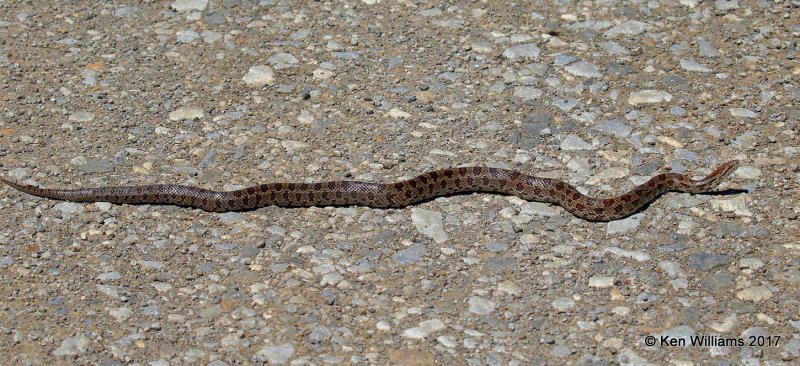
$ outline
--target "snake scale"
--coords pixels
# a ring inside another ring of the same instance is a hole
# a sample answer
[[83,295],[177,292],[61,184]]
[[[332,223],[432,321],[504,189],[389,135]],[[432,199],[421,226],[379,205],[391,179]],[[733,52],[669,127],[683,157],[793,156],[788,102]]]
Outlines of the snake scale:
[[658,174],[646,182],[619,196],[601,199],[586,196],[571,185],[561,180],[537,177],[506,169],[482,167],[461,167],[432,171],[404,181],[386,184],[357,181],[334,181],[315,183],[269,183],[233,191],[221,192],[188,186],[167,184],[73,189],[48,189],[14,182],[0,178],[6,184],[28,194],[54,199],[78,202],[108,202],[118,204],[168,204],[193,207],[212,212],[222,212],[248,210],[272,205],[286,207],[359,205],[379,208],[399,208],[440,196],[471,192],[498,193],[512,195],[530,201],[548,202],[559,205],[574,215],[589,221],[609,221],[629,216],[667,191],[694,193],[708,193],[737,168],[739,161],[733,160],[719,166],[703,179],[693,180],[685,174],[669,173]]

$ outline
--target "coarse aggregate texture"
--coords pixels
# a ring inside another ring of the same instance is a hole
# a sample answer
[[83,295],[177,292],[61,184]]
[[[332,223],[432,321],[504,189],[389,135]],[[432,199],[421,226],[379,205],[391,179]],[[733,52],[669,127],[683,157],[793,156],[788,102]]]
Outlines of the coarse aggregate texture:
[[[746,364],[787,365],[800,363],[800,211],[798,141],[800,113],[800,4],[796,1],[636,1],[529,2],[473,1],[425,2],[367,0],[347,2],[179,0],[154,2],[0,2],[0,173],[12,180],[55,188],[170,183],[229,190],[272,181],[312,182],[349,179],[388,183],[430,170],[465,165],[500,167],[567,180],[589,195],[617,195],[666,168],[701,177],[722,161],[737,159],[743,164],[723,187],[747,191],[728,195],[667,194],[636,215],[606,224],[583,221],[556,207],[499,195],[473,194],[441,198],[403,209],[352,207],[274,208],[219,214],[177,207],[70,203],[40,199],[0,186],[0,364],[204,365],[267,364],[531,365],[544,364]],[[745,341],[745,345],[692,346],[698,336]]]

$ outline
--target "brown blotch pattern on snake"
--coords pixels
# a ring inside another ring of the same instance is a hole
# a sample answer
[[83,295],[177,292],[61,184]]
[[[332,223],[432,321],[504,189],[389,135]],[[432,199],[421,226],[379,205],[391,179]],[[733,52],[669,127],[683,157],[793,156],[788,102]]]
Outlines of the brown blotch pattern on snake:
[[496,193],[514,195],[526,200],[547,202],[559,205],[576,216],[591,221],[609,221],[629,216],[665,192],[670,191],[693,193],[704,193],[712,190],[738,168],[738,161],[732,160],[719,166],[703,179],[693,180],[685,174],[663,173],[619,196],[597,199],[582,194],[570,184],[561,180],[538,177],[500,168],[464,167],[432,171],[404,181],[384,184],[355,181],[332,181],[309,184],[289,182],[285,183],[269,183],[230,192],[219,192],[190,186],[162,184],[152,185],[72,189],[58,189],[40,188],[0,178],[7,185],[32,195],[54,199],[78,202],[93,202],[104,201],[119,204],[177,204],[214,212],[238,211],[268,206],[299,207],[341,205],[360,205],[381,208],[398,208],[441,196],[471,192]]

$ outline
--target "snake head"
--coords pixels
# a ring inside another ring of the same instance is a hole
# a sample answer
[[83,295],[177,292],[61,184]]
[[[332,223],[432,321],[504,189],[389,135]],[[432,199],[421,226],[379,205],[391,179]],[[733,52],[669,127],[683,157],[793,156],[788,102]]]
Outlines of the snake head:
[[688,180],[683,188],[685,188],[686,192],[695,193],[700,193],[709,192],[719,185],[719,183],[729,177],[739,166],[739,160],[731,160],[719,166],[715,169],[707,176],[700,180]]

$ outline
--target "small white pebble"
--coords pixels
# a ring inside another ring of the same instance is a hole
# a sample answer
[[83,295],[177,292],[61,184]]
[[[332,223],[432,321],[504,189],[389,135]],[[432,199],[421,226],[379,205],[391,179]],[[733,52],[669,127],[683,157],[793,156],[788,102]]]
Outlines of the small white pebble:
[[608,288],[614,286],[614,278],[605,276],[594,276],[589,278],[589,286],[599,288]]

